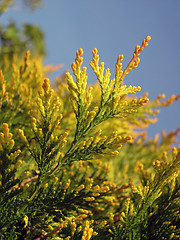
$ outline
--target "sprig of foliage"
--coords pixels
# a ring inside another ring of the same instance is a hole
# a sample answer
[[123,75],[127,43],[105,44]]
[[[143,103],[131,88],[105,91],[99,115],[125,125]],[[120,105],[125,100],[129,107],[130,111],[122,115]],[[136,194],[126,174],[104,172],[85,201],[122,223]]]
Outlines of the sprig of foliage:
[[68,71],[66,74],[69,88],[71,95],[71,99],[73,106],[74,111],[76,115],[77,121],[77,125],[75,137],[74,144],[83,136],[85,136],[87,132],[102,122],[111,118],[117,117],[119,118],[126,117],[130,114],[136,112],[138,108],[143,106],[144,104],[148,102],[148,98],[133,99],[128,101],[123,98],[126,95],[138,92],[142,88],[138,87],[131,87],[133,86],[126,87],[126,85],[122,86],[122,82],[124,78],[132,69],[136,68],[139,62],[139,56],[144,47],[148,45],[148,41],[151,39],[149,35],[142,43],[142,46],[137,46],[133,55],[132,59],[124,71],[121,70],[122,66],[123,55],[119,55],[116,65],[116,74],[115,79],[110,81],[110,73],[109,69],[106,69],[104,74],[104,65],[103,61],[98,67],[99,60],[99,56],[97,54],[97,49],[93,49],[93,61],[90,62],[91,67],[96,75],[101,87],[101,102],[100,106],[95,106],[93,110],[88,111],[92,101],[92,86],[86,90],[87,80],[86,68],[84,66],[81,71],[81,67],[83,60],[82,55],[84,50],[80,49],[76,52],[76,60],[72,64],[72,68],[74,75],[76,78],[76,82],[74,82],[72,77]]
[[[113,239],[157,239],[155,238],[164,239],[178,239],[180,231],[178,227],[179,221],[179,212],[176,210],[180,208],[179,196],[179,186],[180,160],[180,156],[177,149],[173,147],[172,154],[172,160],[168,163],[168,158],[166,153],[164,153],[161,161],[158,160],[153,163],[153,166],[156,173],[154,177],[147,173],[143,170],[143,166],[141,163],[139,166],[139,172],[142,184],[142,186],[135,187],[132,183],[131,190],[132,188],[131,197],[126,200],[124,209],[119,216],[119,222],[116,226],[112,226],[112,228],[110,231],[114,237]],[[153,229],[151,226],[153,223]]]

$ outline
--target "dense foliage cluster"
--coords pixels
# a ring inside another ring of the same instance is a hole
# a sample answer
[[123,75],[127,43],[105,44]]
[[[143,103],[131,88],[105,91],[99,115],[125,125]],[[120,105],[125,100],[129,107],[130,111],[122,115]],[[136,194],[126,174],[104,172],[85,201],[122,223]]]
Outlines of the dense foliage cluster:
[[[103,61],[99,63],[99,57],[97,49],[92,50],[93,57],[90,65],[97,78],[98,82],[92,85],[87,85],[87,78],[86,67],[83,67],[83,49],[77,50],[75,60],[72,64],[73,77],[68,71],[51,83],[47,77],[49,72],[56,68],[51,66],[44,67],[38,50],[31,53],[27,50],[24,56],[14,49],[10,56],[9,51],[1,51],[0,76],[0,239],[35,240],[41,239],[92,240],[101,239],[105,240],[128,239],[136,240],[141,239],[180,239],[180,148],[175,148],[173,144],[180,129],[167,134],[163,132],[160,141],[157,134],[153,139],[146,139],[146,128],[156,121],[155,117],[158,112],[158,108],[171,105],[173,101],[178,100],[180,96],[173,96],[165,100],[165,95],[159,95],[154,101],[150,102],[146,95],[138,98],[134,94],[142,89],[138,86],[125,86],[124,81],[125,76],[139,64],[139,55],[151,39],[148,35],[143,41],[141,45],[136,47],[132,58],[127,67],[122,68],[123,55],[119,56],[116,63],[116,73],[111,81],[110,69],[105,69]],[[24,40],[23,47],[28,48]]]

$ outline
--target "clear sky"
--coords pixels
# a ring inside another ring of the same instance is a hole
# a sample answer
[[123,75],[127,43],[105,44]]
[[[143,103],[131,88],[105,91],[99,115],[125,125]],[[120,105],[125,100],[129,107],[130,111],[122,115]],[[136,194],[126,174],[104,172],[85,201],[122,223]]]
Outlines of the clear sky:
[[[37,9],[33,12],[20,6],[18,10],[11,9],[0,17],[1,24],[7,24],[12,18],[20,25],[25,22],[32,23],[39,25],[44,32],[48,55],[45,59],[45,64],[55,64],[64,63],[66,69],[70,69],[71,64],[75,57],[75,53],[78,48],[82,47],[84,51],[84,65],[87,66],[92,57],[91,51],[95,46],[98,50],[100,55],[100,60],[105,62],[105,67],[109,67],[114,78],[115,65],[118,55],[124,54],[123,66],[125,67],[131,58],[136,45],[140,45],[143,39],[149,34],[152,38],[148,47],[145,48],[140,57],[140,65],[125,78],[125,84],[137,86],[141,86],[141,93],[148,92],[151,101],[160,93],[165,93],[167,97],[180,93],[180,0],[110,0],[43,0],[44,6]],[[160,132],[165,128],[166,132],[180,127],[180,101],[173,104],[173,106],[161,110],[161,113],[158,115],[159,121],[148,129],[148,136],[153,137],[155,133]],[[91,83],[97,80],[88,66],[89,82]],[[65,70],[64,69],[52,76],[51,81]]]

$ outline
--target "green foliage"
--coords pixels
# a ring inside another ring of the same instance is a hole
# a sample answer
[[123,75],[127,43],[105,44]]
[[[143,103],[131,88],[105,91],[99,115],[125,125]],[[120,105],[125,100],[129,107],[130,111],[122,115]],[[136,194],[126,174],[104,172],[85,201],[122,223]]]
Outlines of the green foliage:
[[0,46],[1,46],[0,50],[1,68],[5,68],[6,62],[4,64],[5,58],[9,58],[12,62],[15,54],[19,56],[19,58],[22,58],[27,49],[30,49],[32,54],[40,56],[44,56],[45,54],[45,46],[43,40],[43,34],[39,27],[35,25],[25,24],[23,25],[22,30],[17,28],[14,22],[11,22],[8,26],[4,27],[5,26],[0,26]]
[[[147,94],[137,99],[135,93],[140,91],[140,87],[124,85],[124,77],[132,70],[138,66],[140,53],[148,44],[150,37],[144,39],[141,46],[136,47],[132,58],[127,67],[122,71],[123,55],[119,56],[116,63],[116,71],[114,79],[110,80],[110,69],[104,69],[104,63],[99,63],[99,56],[96,49],[93,50],[93,58],[90,64],[99,82],[91,86],[87,85],[87,77],[86,68],[82,67],[83,59],[83,50],[79,49],[76,53],[76,58],[72,65],[75,81],[68,71],[55,81],[52,88],[46,75],[53,67],[43,67],[37,55],[42,55],[42,46],[35,37],[39,31],[35,26],[26,25],[22,34],[12,22],[6,29],[1,31],[2,42],[1,46],[0,97],[0,239],[30,240],[45,239],[87,240],[92,239],[120,239],[124,240],[129,239],[179,239],[180,233],[180,148],[173,147],[178,130],[167,134],[163,132],[160,142],[157,135],[152,139],[146,139],[146,129],[150,124],[156,122],[154,118],[158,112],[157,108],[168,106],[179,99],[179,94],[163,101],[164,95],[160,95],[150,103]],[[33,52],[31,59],[29,50],[23,57],[20,51],[32,47]]]

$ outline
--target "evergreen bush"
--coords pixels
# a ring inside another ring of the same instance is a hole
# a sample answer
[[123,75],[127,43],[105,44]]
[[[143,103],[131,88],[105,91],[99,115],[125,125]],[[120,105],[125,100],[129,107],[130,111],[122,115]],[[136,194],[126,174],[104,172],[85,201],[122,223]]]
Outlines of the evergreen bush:
[[[174,101],[179,99],[179,95],[163,100],[164,95],[159,95],[155,100],[150,102],[146,94],[138,98],[134,94],[142,89],[134,86],[126,86],[123,80],[128,73],[138,66],[140,54],[151,38],[147,36],[140,46],[136,46],[133,56],[128,65],[122,70],[123,55],[119,56],[116,63],[116,71],[114,79],[110,79],[110,70],[104,68],[104,63],[99,61],[98,49],[93,49],[92,53],[93,57],[90,65],[99,82],[88,86],[86,69],[83,65],[83,49],[77,50],[75,60],[72,64],[73,77],[68,71],[50,84],[47,74],[54,69],[52,66],[44,67],[42,63],[42,57],[44,53],[42,46],[38,47],[32,39],[36,51],[32,51],[32,57],[28,49],[23,57],[19,51],[20,47],[27,48],[26,42],[17,36],[18,42],[18,48],[7,46],[5,41],[1,43],[0,84],[0,239],[15,240],[61,239],[78,240],[101,239],[105,240],[171,239],[180,239],[180,148],[173,146],[180,128],[167,134],[163,132],[160,141],[157,134],[153,139],[147,139],[146,130],[150,123],[154,123],[159,108],[171,105]],[[2,36],[10,36],[3,32]]]

